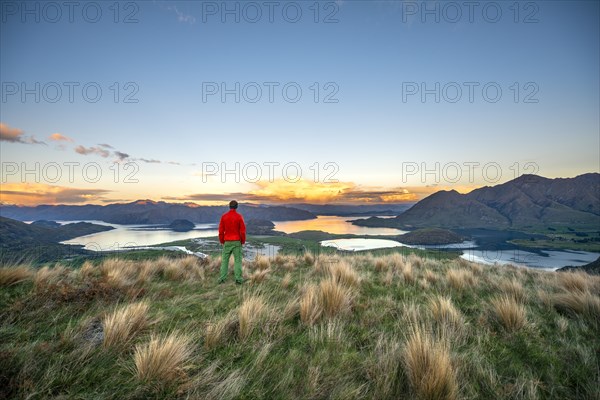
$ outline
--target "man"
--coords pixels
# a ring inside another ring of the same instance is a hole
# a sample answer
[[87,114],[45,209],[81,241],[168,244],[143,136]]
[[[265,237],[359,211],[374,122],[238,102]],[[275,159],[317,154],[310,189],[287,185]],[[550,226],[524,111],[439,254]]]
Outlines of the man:
[[234,272],[236,284],[243,284],[242,273],[242,246],[245,242],[246,238],[246,230],[244,221],[242,215],[237,212],[238,203],[233,199],[229,204],[230,211],[221,216],[219,227],[219,238],[220,242],[223,246],[219,283],[225,282],[228,274],[228,266],[230,257],[233,252],[234,258]]

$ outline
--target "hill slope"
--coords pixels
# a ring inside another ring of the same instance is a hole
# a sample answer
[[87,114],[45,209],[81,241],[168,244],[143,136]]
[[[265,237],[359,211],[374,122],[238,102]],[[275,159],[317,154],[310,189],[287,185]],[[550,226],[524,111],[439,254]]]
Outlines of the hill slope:
[[47,221],[42,224],[28,224],[0,216],[0,261],[18,260],[26,256],[35,261],[48,261],[63,256],[77,254],[81,252],[77,247],[59,244],[59,242],[76,237],[113,229],[112,227],[81,222],[77,223],[54,226]]
[[[140,200],[130,203],[119,203],[102,206],[98,205],[84,205],[80,206],[68,205],[42,205],[33,207],[11,206],[0,206],[0,215],[6,217],[24,221],[41,219],[48,220],[97,220],[110,223],[125,224],[168,224],[177,219],[185,219],[195,223],[214,223],[219,221],[220,216],[229,209],[221,206],[200,206],[193,203],[182,204],[178,203],[157,202],[149,200]],[[241,204],[238,209],[245,219],[258,219],[274,221],[314,219],[315,215],[308,211],[289,207],[277,206],[257,206]]]
[[60,266],[36,271],[26,268],[0,268],[0,333],[0,398],[163,399],[463,399],[597,399],[600,338],[600,278],[582,273],[556,273],[506,267],[487,267],[458,260],[444,262],[397,254],[381,257],[368,255],[304,257],[281,256],[244,264],[247,282],[240,287],[231,281],[218,285],[219,257],[200,264],[197,258],[164,258],[132,262],[112,258],[95,265],[87,263],[75,271]]
[[581,175],[574,178],[565,178],[549,179],[534,175],[526,175],[497,186],[479,188],[467,194],[461,194],[453,190],[437,192],[420,201],[408,210],[395,218],[389,219],[372,218],[355,221],[355,225],[370,226],[381,226],[405,228],[426,227],[455,228],[477,228],[531,230],[545,228],[598,229],[600,225],[600,174],[595,173]]

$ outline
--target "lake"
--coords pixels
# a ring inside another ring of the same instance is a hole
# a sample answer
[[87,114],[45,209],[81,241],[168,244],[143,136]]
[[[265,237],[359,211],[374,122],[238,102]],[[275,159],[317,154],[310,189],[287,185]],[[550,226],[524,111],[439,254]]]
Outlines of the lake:
[[[369,218],[367,217],[327,216],[319,215],[316,219],[296,221],[282,221],[274,222],[275,226],[275,230],[287,233],[292,233],[307,230],[320,230],[328,233],[337,234],[376,235],[399,235],[407,232],[397,229],[389,228],[364,227],[352,225],[349,221]],[[382,217],[378,218],[393,218],[388,216]]]
[[[322,246],[333,247],[349,251],[360,251],[386,248],[403,247],[425,249],[454,250],[462,250],[462,258],[486,264],[512,264],[551,270],[568,265],[576,266],[586,264],[595,260],[600,254],[580,251],[541,251],[532,252],[521,249],[502,248],[506,243],[500,235],[494,243],[503,243],[500,250],[486,250],[491,243],[489,239],[490,232],[472,232],[477,238],[484,235],[489,238],[478,244],[473,241],[466,241],[462,243],[442,246],[413,246],[404,244],[394,240],[371,238],[358,238],[327,240],[320,242]],[[175,232],[158,225],[128,225],[110,224],[100,221],[84,221],[102,225],[114,226],[114,230],[97,233],[72,239],[61,243],[81,245],[86,249],[94,251],[113,251],[136,246],[149,246],[181,240],[197,238],[213,237],[218,235],[218,224],[196,224],[194,230],[186,232]],[[379,235],[398,235],[406,232],[397,229],[361,227],[352,225],[349,221],[368,217],[326,216],[319,216],[315,219],[302,221],[282,221],[274,222],[276,230],[289,233],[305,230],[318,230],[335,234],[353,234],[366,236]],[[279,248],[269,248],[268,255],[274,255]],[[56,221],[62,223],[70,223],[79,221]],[[255,249],[256,254],[261,250]]]
[[[85,249],[95,251],[112,251],[134,246],[147,246],[187,239],[209,237],[218,235],[218,224],[195,224],[195,229],[187,232],[176,232],[169,229],[165,229],[163,225],[123,225],[90,220],[84,221],[56,221],[62,224],[66,223],[85,222],[114,227],[115,229],[75,238],[62,242],[63,244],[83,245]],[[303,230],[320,230],[330,233],[343,234],[378,235],[392,235],[406,233],[398,229],[361,227],[355,226],[348,221],[367,217],[318,216],[315,220],[273,222],[276,230],[288,233],[297,232]]]
[[64,244],[83,245],[85,249],[95,251],[116,251],[128,247],[135,247],[148,246],[180,240],[214,236],[218,236],[218,228],[217,224],[196,224],[195,229],[187,232],[176,232],[159,225],[123,225],[90,220],[84,221],[56,221],[62,224],[66,223],[81,222],[88,222],[96,224],[115,227],[115,229],[108,231],[100,232],[75,238],[62,242]]

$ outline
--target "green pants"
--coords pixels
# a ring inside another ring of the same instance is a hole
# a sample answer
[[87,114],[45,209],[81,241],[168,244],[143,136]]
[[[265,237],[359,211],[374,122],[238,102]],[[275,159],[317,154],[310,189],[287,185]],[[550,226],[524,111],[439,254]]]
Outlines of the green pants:
[[225,241],[222,252],[222,258],[219,281],[225,281],[228,274],[228,270],[229,260],[232,253],[234,257],[234,270],[235,280],[238,282],[242,282],[242,245],[240,241]]

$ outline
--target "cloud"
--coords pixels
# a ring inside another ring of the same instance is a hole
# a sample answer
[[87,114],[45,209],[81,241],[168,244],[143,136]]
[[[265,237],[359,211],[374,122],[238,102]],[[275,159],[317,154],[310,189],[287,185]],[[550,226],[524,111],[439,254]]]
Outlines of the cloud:
[[83,189],[32,183],[4,183],[0,192],[0,202],[8,204],[30,205],[51,204],[62,204],[85,203],[95,202],[103,200],[105,195],[111,192],[110,190],[100,189]]
[[73,139],[59,133],[55,133],[49,136],[50,140],[57,141],[73,142]]
[[6,124],[0,122],[0,141],[5,141],[13,143],[30,144],[41,144],[46,145],[46,142],[36,140],[33,136],[24,136],[24,131],[20,129],[16,128],[12,128]]
[[99,147],[89,147],[87,148],[81,145],[79,145],[75,148],[75,152],[76,152],[82,155],[86,155],[95,154],[105,158],[109,157],[110,153],[110,152],[106,150]]
[[113,154],[118,157],[118,161],[122,161],[128,158],[129,158],[129,154],[118,151],[114,151]]
[[163,197],[167,200],[212,202],[215,201],[227,201],[233,198],[243,201],[248,201],[266,203],[326,203],[349,204],[368,204],[412,202],[417,201],[420,197],[418,193],[406,188],[393,188],[361,187],[351,182],[317,183],[307,180],[301,180],[297,182],[290,182],[280,179],[273,182],[259,182],[255,184],[256,188],[245,193],[238,192],[228,193],[200,193],[177,197]]
[[193,15],[182,12],[175,6],[168,6],[166,9],[170,11],[174,11],[177,16],[178,21],[184,23],[195,24],[196,20],[196,19]]
[[98,146],[110,149],[114,149],[114,147],[108,144],[98,144]]
[[161,163],[161,161],[159,160],[154,159],[150,159],[140,158],[139,160],[146,163]]

